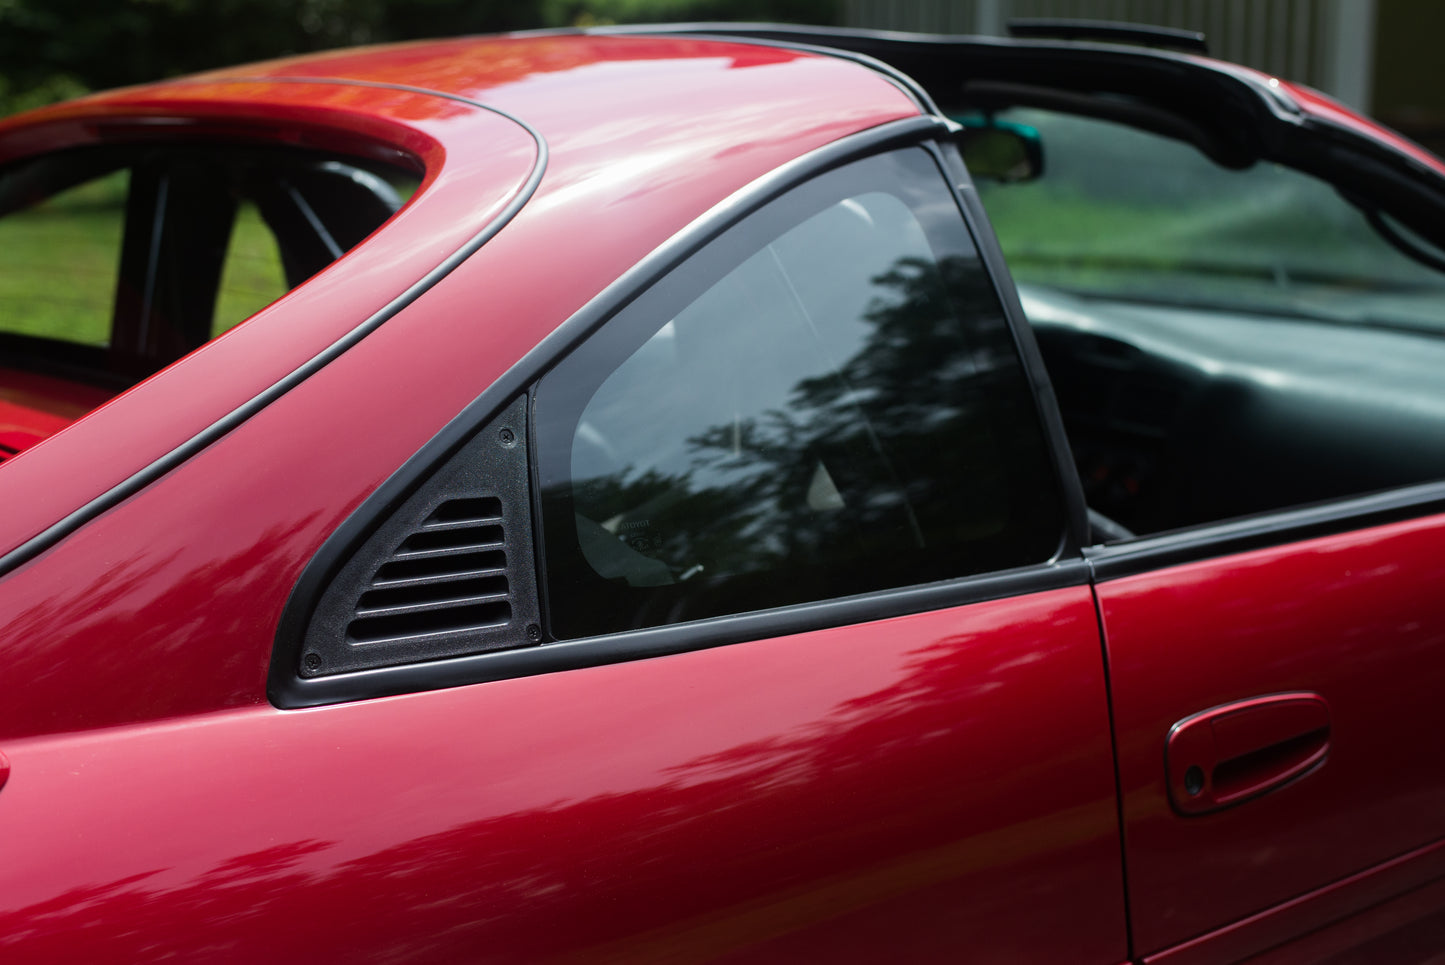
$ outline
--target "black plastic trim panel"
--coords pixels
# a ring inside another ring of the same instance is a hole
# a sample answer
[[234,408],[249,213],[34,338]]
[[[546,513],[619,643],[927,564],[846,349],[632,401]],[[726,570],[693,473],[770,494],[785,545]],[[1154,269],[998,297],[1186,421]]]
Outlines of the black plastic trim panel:
[[279,634],[271,674],[315,678],[425,660],[534,645],[541,641],[528,464],[527,397],[520,397],[464,446],[399,508],[325,583],[325,588],[303,634]]
[[296,708],[599,665],[829,627],[1087,583],[1090,570],[1082,557],[989,575],[645,630],[365,671],[328,678],[301,679],[294,669],[295,645],[285,641],[299,637],[326,582],[389,514],[396,510],[443,463],[571,349],[642,292],[737,221],[805,181],[863,156],[948,135],[949,126],[941,117],[921,116],[892,122],[832,143],[777,169],[716,205],[643,259],[540,342],[466,408],[391,477],[339,527],[308,565],[284,610],[267,694],[277,707]]
[[[388,304],[285,377],[160,458],[14,548],[0,556],[0,578],[60,542],[83,525],[134,495],[205,449],[323,368],[416,300],[504,228],[534,194],[546,169],[549,155],[546,141],[535,128],[507,112],[452,94],[405,85],[331,79],[278,77],[265,79],[265,83],[296,83],[378,88],[414,93],[455,101],[502,117],[518,125],[533,139],[538,151],[530,175],[502,211],[470,240]],[[217,78],[204,81],[208,84],[256,84],[256,78]]]
[[1093,569],[1096,582],[1118,579],[1167,567],[1376,526],[1445,512],[1445,482],[1435,482],[1401,489],[1166,533],[1113,545],[1088,547],[1082,551]]

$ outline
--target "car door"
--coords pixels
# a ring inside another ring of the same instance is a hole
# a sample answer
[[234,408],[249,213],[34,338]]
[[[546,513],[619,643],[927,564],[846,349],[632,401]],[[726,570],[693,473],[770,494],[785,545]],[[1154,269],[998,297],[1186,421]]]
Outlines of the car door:
[[[1430,721],[1445,675],[1445,609],[1438,591],[1445,411],[1438,375],[1445,325],[1440,274],[1382,239],[1330,183],[1279,164],[1224,170],[1186,146],[1108,124],[1034,114],[1061,176],[1088,166],[1083,154],[1097,146],[1134,197],[1149,196],[1168,212],[1170,239],[1156,238],[1144,203],[1130,210],[1134,240],[1114,238],[1089,279],[1074,279],[1043,255],[1020,272],[1093,504],[1139,533],[1091,550],[1114,703],[1135,950],[1150,961],[1212,961],[1269,953],[1281,960],[1309,960],[1327,950],[1349,961],[1427,961],[1443,948],[1439,896],[1419,889],[1440,877],[1445,783],[1431,766]],[[1189,260],[1131,263],[1131,242],[1160,253],[1187,246]],[[1247,272],[1266,263],[1275,277],[1265,286]],[[1178,183],[1150,188],[1150,176]]]

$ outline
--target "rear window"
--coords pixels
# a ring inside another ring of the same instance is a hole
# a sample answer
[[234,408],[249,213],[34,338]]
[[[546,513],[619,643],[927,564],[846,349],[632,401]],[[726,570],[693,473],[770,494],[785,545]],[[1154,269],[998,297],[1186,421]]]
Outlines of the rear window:
[[36,443],[114,394],[143,379],[254,314],[343,255],[393,215],[418,186],[414,172],[310,152],[272,148],[143,145],[71,150],[13,164],[0,171],[0,461]]

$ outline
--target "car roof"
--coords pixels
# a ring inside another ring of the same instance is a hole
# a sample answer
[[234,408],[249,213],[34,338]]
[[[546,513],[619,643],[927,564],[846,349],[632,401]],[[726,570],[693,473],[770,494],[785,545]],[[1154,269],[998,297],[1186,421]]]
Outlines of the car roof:
[[[63,518],[198,441],[225,430],[260,400],[283,391],[372,330],[405,338],[407,358],[429,360],[438,390],[473,393],[676,233],[743,188],[789,162],[855,132],[922,113],[919,102],[890,76],[845,57],[750,43],[678,38],[538,34],[406,44],[293,58],[108,92],[0,121],[0,161],[116,139],[244,136],[324,150],[360,151],[382,143],[425,164],[426,177],[413,200],[379,231],[278,302],[41,444],[51,460],[26,458],[7,465],[0,487],[31,511],[0,520],[0,553],[38,536],[43,522]],[[405,311],[425,291],[427,313]]]
[[[574,32],[545,32],[418,42],[331,51],[240,66],[103,93],[0,121],[0,137],[12,145],[0,150],[0,160],[56,145],[16,134],[78,116],[119,118],[129,115],[188,114],[218,100],[231,104],[230,114],[284,123],[307,120],[304,108],[315,92],[298,97],[293,86],[300,82],[346,87],[345,97],[326,98],[358,119],[424,130],[450,155],[484,148],[489,134],[442,121],[466,115],[468,105],[504,114],[528,126],[547,143],[550,165],[567,168],[575,158],[588,166],[667,154],[681,163],[706,161],[717,140],[768,139],[803,152],[816,146],[815,128],[825,124],[835,136],[922,110],[915,96],[892,76],[859,63],[857,58],[754,41],[655,36],[597,36]],[[430,106],[401,102],[401,90],[434,95]]]

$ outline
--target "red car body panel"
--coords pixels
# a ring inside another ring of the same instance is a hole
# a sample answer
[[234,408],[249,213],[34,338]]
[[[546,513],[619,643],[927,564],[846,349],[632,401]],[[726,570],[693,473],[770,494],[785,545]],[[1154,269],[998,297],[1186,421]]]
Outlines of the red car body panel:
[[[1099,585],[1098,592],[1108,646],[1137,948],[1147,953],[1196,937],[1221,922],[1241,919],[1429,844],[1439,836],[1439,816],[1445,809],[1445,772],[1424,763],[1432,758],[1431,724],[1445,686],[1445,601],[1438,589],[1445,579],[1445,562],[1439,551],[1445,520],[1438,516],[1160,570]],[[1208,815],[1184,815],[1171,806],[1165,782],[1164,747],[1171,725],[1199,711],[1236,700],[1290,691],[1318,694],[1328,703],[1331,723],[1325,765],[1256,800]],[[1316,927],[1335,917],[1323,909]]]
[[[8,962],[152,958],[204,948],[213,960],[421,959],[432,961],[641,960],[746,954],[747,959],[949,957],[972,945],[1024,960],[1109,961],[1123,959],[1123,912],[1108,733],[1093,606],[1084,587],[890,621],[763,641],[660,659],[301,712],[254,708],[161,723],[6,742],[14,772],[0,814],[27,833],[11,841],[0,874],[0,947]],[[173,603],[175,628],[149,650],[169,655],[208,636],[241,646],[268,640],[268,626],[202,629]],[[285,574],[257,573],[237,592],[263,601],[286,590]],[[115,515],[144,520],[157,490]],[[159,542],[181,544],[198,535],[179,528]],[[154,787],[186,788],[157,803]]]
[[[1439,516],[1044,592],[643,660],[303,710],[275,710],[265,688],[280,617],[309,561],[369,496],[524,355],[662,244],[770,173],[846,136],[921,114],[902,86],[846,59],[756,44],[666,38],[542,36],[420,44],[286,60],[107,94],[0,123],[0,161],[112,140],[237,138],[412,160],[426,175],[414,199],[354,251],[257,315],[74,424],[52,404],[0,399],[0,444],[9,418],[45,440],[0,470],[0,553],[15,548],[186,443],[386,311],[385,322],[215,441],[0,578],[0,826],[8,830],[0,871],[0,955],[6,962],[183,958],[215,960],[901,960],[989,955],[1005,961],[1298,961],[1341,947],[1395,948],[1403,929],[1438,921],[1445,778],[1427,765],[1430,712],[1445,683]],[[1330,710],[1326,763],[1265,797],[1205,816],[1171,808],[1164,750],[1172,726],[1210,708],[1279,693],[1318,694]],[[1436,160],[1310,92],[1284,86],[1309,115],[1356,129],[1444,173]],[[427,278],[484,231],[502,229],[439,279]]]

